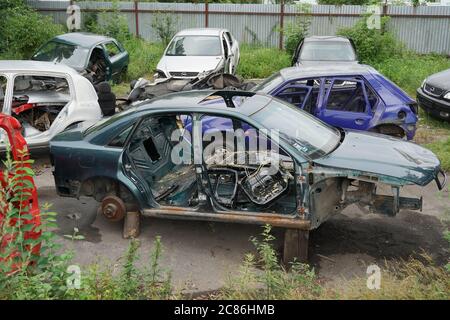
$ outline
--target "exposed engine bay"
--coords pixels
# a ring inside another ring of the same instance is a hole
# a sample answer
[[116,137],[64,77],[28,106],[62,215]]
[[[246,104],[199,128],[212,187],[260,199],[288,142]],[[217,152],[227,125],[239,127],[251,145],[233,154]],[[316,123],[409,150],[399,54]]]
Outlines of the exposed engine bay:
[[[294,172],[294,166],[292,160],[286,156],[279,159],[269,152],[257,155],[258,161],[254,162],[248,160],[256,157],[252,152],[244,151],[245,163],[237,162],[238,156],[242,159],[242,154],[221,148],[216,148],[213,154],[205,160],[203,165],[199,167],[192,163],[186,164],[174,164],[171,158],[174,149],[177,143],[170,140],[172,132],[182,124],[176,116],[164,116],[144,120],[131,139],[128,151],[128,156],[135,173],[144,180],[152,191],[154,198],[160,205],[186,207],[197,207],[205,204],[207,196],[213,200],[211,204],[219,210],[238,210],[264,212],[275,212],[281,214],[291,214],[296,208],[296,198]],[[185,141],[186,145],[190,145],[190,141]]]
[[52,124],[58,115],[70,100],[70,95],[69,86],[67,80],[63,78],[38,76],[20,76],[15,79],[12,107],[12,115],[21,122],[23,129],[23,133],[26,138],[49,130]]

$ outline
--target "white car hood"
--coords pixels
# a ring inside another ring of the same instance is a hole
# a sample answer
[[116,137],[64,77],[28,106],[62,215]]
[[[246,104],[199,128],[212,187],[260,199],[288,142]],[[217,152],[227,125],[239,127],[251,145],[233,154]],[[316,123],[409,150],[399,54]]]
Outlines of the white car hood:
[[163,56],[158,64],[157,69],[167,72],[175,71],[178,72],[200,72],[207,71],[215,69],[222,60],[222,56]]

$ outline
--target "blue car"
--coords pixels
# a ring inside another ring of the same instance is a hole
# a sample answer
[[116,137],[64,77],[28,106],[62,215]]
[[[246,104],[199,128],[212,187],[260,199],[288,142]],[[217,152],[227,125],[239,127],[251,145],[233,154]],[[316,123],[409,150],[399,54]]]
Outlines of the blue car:
[[282,99],[314,115],[328,124],[337,127],[376,132],[410,140],[414,137],[418,115],[418,109],[416,101],[410,97],[400,88],[370,66],[357,64],[338,64],[329,65],[294,67],[284,68],[253,88],[253,92],[263,92]]

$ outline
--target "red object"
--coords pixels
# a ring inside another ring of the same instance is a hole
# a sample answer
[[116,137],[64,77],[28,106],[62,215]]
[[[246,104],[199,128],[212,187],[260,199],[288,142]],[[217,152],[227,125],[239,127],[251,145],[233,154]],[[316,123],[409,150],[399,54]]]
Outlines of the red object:
[[[13,117],[0,113],[0,128],[5,130],[7,136],[11,147],[11,152],[12,160],[18,161],[15,169],[16,173],[24,173],[23,168],[31,168],[31,164],[21,162],[29,159],[28,147],[25,140],[21,134],[21,126],[19,121]],[[26,175],[25,179],[31,182],[32,188],[24,190],[31,195],[25,196],[22,200],[13,202],[14,208],[27,208],[21,210],[21,214],[31,215],[31,219],[23,219],[22,224],[34,224],[31,230],[24,232],[24,239],[37,239],[41,236],[41,231],[35,229],[41,224],[40,217],[40,211],[38,202],[36,186],[32,177]],[[0,253],[5,245],[16,236],[13,234],[0,234]],[[7,210],[4,203],[0,206],[0,226],[1,226]],[[32,247],[28,246],[26,249],[37,255],[40,251],[40,243]],[[4,173],[0,171],[0,187],[5,188],[7,183]],[[0,262],[13,258],[19,253],[13,254],[5,258],[0,258]],[[18,221],[13,219],[10,222],[12,226]],[[18,266],[13,266],[13,271]]]
[[30,103],[25,103],[27,104],[23,104],[17,107],[13,108],[13,112],[17,115],[23,112],[24,111],[34,108],[35,105]]

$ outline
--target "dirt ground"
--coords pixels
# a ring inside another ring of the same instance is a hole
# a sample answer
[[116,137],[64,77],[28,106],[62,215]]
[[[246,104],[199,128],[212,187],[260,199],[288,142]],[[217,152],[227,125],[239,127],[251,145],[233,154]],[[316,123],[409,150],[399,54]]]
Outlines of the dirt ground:
[[[356,276],[365,276],[367,266],[374,263],[383,266],[385,261],[419,255],[424,252],[428,253],[438,264],[444,264],[448,256],[448,243],[443,239],[442,235],[450,216],[450,197],[448,188],[439,193],[434,182],[423,188],[413,186],[404,188],[402,196],[423,196],[424,205],[423,212],[403,211],[393,218],[368,213],[354,205],[325,223],[310,234],[310,260],[321,279],[331,285],[337,285]],[[140,264],[145,265],[148,260],[155,236],[161,236],[164,249],[161,267],[171,271],[175,287],[185,292],[205,292],[220,288],[242,263],[245,253],[255,251],[249,240],[250,236],[257,236],[262,230],[260,226],[156,219],[144,218],[141,223],[140,248],[141,257]],[[53,204],[52,209],[59,213],[58,218],[60,240],[68,250],[75,250],[75,263],[84,266],[97,262],[118,265],[129,243],[122,238],[122,223],[109,222],[101,215],[97,215],[98,203],[89,198],[75,199],[58,197],[55,191],[53,179],[47,158],[42,156],[37,161],[36,169],[37,173],[36,182],[41,204],[48,202]],[[75,226],[86,239],[74,242],[64,237],[72,233]],[[277,239],[277,249],[282,247],[283,231],[275,228],[274,233]]]

